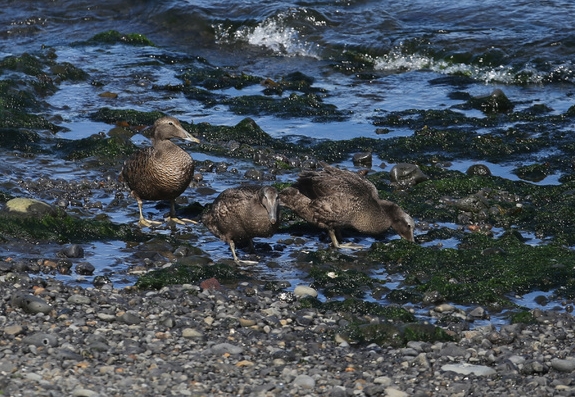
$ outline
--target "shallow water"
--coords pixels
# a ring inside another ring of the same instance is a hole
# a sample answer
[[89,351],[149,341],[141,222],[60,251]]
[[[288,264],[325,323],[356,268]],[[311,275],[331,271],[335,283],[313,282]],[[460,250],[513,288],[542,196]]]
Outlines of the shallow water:
[[[53,137],[74,141],[98,133],[106,134],[113,126],[91,120],[88,115],[104,107],[166,112],[188,122],[234,125],[246,117],[221,104],[211,107],[185,97],[181,92],[164,92],[151,89],[156,86],[182,83],[178,77],[191,58],[202,57],[213,66],[276,80],[297,70],[314,79],[314,87],[327,90],[323,100],[349,115],[342,122],[318,122],[308,117],[281,117],[265,114],[248,115],[272,137],[297,140],[300,136],[318,139],[345,140],[358,137],[381,139],[413,135],[413,129],[399,126],[379,135],[372,118],[411,109],[432,110],[449,109],[464,102],[453,98],[454,91],[464,91],[473,96],[487,95],[501,88],[520,111],[542,103],[551,109],[549,115],[562,115],[573,105],[575,74],[573,63],[575,4],[569,1],[526,2],[474,1],[343,1],[327,2],[303,1],[167,1],[149,2],[125,1],[64,1],[57,4],[40,1],[10,2],[0,16],[0,58],[54,49],[58,62],[67,62],[89,73],[88,82],[62,82],[54,94],[41,98],[47,103],[46,116],[64,129]],[[48,199],[39,192],[26,191],[19,182],[44,177],[67,180],[99,180],[104,175],[80,161],[65,161],[41,155],[27,157],[1,148],[0,172],[5,176],[0,187],[11,194]],[[117,286],[130,285],[137,277],[126,273],[135,260],[122,241],[87,243],[85,260],[96,266],[98,275],[109,274]],[[519,181],[512,169],[544,160],[551,153],[545,151],[490,163],[481,158],[457,159],[444,167],[463,172],[473,163],[487,164],[494,175]],[[202,185],[218,192],[242,182],[245,171],[255,166],[250,162],[195,153],[193,146],[186,147],[198,161],[226,161],[238,173],[204,173]],[[270,259],[280,266],[268,266],[266,260],[252,268],[270,279],[287,279],[294,285],[307,282],[305,273],[293,268],[292,251],[301,247],[287,247]],[[145,34],[157,47],[95,44],[77,45],[108,29]],[[189,226],[182,229],[196,236],[194,242],[215,260],[230,258],[229,248],[201,227]],[[126,209],[109,206],[114,195],[96,192],[103,209],[71,209],[77,213],[104,211],[118,223],[135,222],[137,210],[135,202]],[[261,93],[262,87],[255,85],[239,90],[234,87],[212,91],[227,98]],[[209,202],[218,194],[199,195],[193,187],[184,194],[190,201]],[[389,171],[394,163],[375,155],[372,169]],[[2,248],[2,256],[31,255],[29,248]],[[477,135],[519,126],[511,123],[477,129]],[[445,76],[469,76],[461,86],[437,81]],[[159,218],[166,209],[147,202],[146,213]],[[561,172],[555,172],[536,184],[558,185]],[[90,285],[90,277],[60,276],[76,284]],[[304,249],[326,247],[316,236],[309,239]],[[479,110],[456,110],[469,117],[486,118]],[[525,307],[537,306],[528,295],[516,301]],[[2,78],[22,77],[19,71],[5,71]],[[456,240],[426,243],[455,247]],[[132,138],[137,145],[148,144],[141,134]],[[280,234],[269,240],[272,245],[290,236]],[[113,99],[99,96],[104,91],[119,94]],[[350,159],[339,164],[349,169],[355,168]],[[367,247],[375,240],[366,237],[359,242]],[[561,127],[569,135],[575,124]],[[279,175],[280,180],[288,181],[291,175]],[[60,247],[53,246],[47,253],[56,253]],[[120,163],[109,170],[118,172]],[[156,233],[173,233],[167,228]],[[159,61],[170,57],[174,62]]]

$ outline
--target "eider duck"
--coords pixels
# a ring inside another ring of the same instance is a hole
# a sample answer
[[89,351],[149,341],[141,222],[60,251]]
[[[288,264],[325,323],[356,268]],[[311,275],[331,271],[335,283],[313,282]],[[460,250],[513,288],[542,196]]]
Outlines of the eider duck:
[[239,262],[235,250],[236,245],[248,245],[253,252],[252,237],[270,237],[277,231],[279,224],[278,192],[274,187],[268,186],[245,185],[225,190],[216,198],[212,206],[202,217],[202,222],[215,236],[228,243],[231,249],[234,261]]
[[321,228],[327,229],[334,247],[338,248],[344,246],[351,248],[358,248],[350,244],[343,245],[338,242],[335,232],[345,228],[351,228],[363,233],[375,235],[382,233],[391,227],[404,239],[414,242],[414,220],[396,204],[379,198],[376,187],[360,174],[340,169],[321,163],[323,170],[319,171],[307,171],[300,174],[298,179],[292,186],[280,191],[280,203],[289,208],[306,221]]
[[148,227],[161,224],[161,222],[146,220],[142,212],[142,200],[171,200],[170,219],[177,222],[182,223],[175,215],[175,199],[181,195],[189,185],[193,177],[194,169],[194,163],[192,157],[184,150],[172,142],[171,139],[178,138],[188,141],[199,143],[198,139],[189,134],[175,117],[162,117],[156,121],[152,127],[151,136],[152,146],[140,150],[126,160],[120,175],[120,181],[125,182],[131,191],[131,195],[137,200],[140,215],[139,224]]

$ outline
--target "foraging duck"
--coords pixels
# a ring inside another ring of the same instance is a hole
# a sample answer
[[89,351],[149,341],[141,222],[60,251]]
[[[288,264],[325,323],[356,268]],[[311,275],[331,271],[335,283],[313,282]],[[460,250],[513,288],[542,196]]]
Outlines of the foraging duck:
[[274,187],[268,186],[244,185],[238,187],[225,190],[218,196],[211,207],[202,217],[202,222],[215,236],[228,243],[231,249],[234,261],[239,262],[235,250],[236,246],[248,244],[253,251],[252,237],[270,237],[277,231],[279,224],[278,192]]
[[301,173],[296,183],[280,192],[280,202],[308,222],[322,228],[327,229],[334,247],[338,248],[344,246],[351,248],[357,248],[350,244],[344,245],[339,243],[335,234],[339,229],[352,228],[360,232],[373,235],[383,233],[391,226],[402,238],[414,242],[414,220],[396,204],[379,198],[376,187],[364,177],[356,173],[336,168],[322,162],[323,171],[308,171]]
[[125,162],[119,179],[127,184],[131,191],[131,195],[137,200],[140,215],[138,224],[148,227],[161,224],[161,222],[146,220],[142,212],[142,200],[171,200],[170,219],[182,224],[183,222],[175,217],[175,199],[181,195],[189,185],[193,177],[194,165],[192,157],[184,150],[172,142],[171,139],[178,138],[189,141],[199,143],[198,139],[189,134],[175,117],[162,117],[156,121],[152,127],[151,136],[152,146],[142,149],[135,153]]

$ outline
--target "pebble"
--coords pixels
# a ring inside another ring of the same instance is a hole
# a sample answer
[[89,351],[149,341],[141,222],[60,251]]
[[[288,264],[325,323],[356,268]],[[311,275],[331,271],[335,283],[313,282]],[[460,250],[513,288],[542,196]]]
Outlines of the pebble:
[[575,370],[575,359],[560,359],[556,358],[556,359],[551,360],[551,367],[561,372],[571,372]]
[[302,388],[309,389],[313,389],[315,386],[315,380],[310,376],[308,375],[302,374],[300,375],[299,375],[294,379],[293,384],[294,386],[298,386]]
[[23,294],[17,293],[12,296],[11,302],[13,306],[18,307],[29,313],[42,313],[46,314],[52,311],[52,306],[47,303],[43,299],[30,294]]
[[450,371],[458,373],[458,374],[467,375],[473,374],[477,376],[486,376],[495,374],[497,372],[492,368],[487,366],[479,365],[474,365],[463,363],[459,363],[457,364],[447,364],[442,366],[441,369],[444,371]]
[[294,291],[294,295],[298,297],[299,298],[307,296],[314,298],[318,296],[318,291],[313,288],[307,286],[301,285],[299,285],[295,287]]
[[[226,396],[231,395],[303,397],[398,396],[484,396],[569,395],[573,393],[571,375],[575,369],[572,342],[575,338],[575,318],[568,312],[539,310],[537,324],[492,325],[486,320],[471,330],[464,327],[447,330],[454,340],[439,342],[413,340],[402,346],[380,346],[374,343],[350,345],[342,335],[348,321],[338,313],[300,307],[299,300],[282,300],[280,291],[260,289],[256,294],[246,294],[248,284],[240,290],[230,288],[201,290],[199,285],[169,286],[157,291],[118,290],[109,285],[105,289],[70,287],[52,279],[33,283],[43,287],[34,289],[23,284],[16,284],[18,277],[2,277],[0,283],[4,302],[0,316],[0,391],[5,395],[29,395],[48,397],[56,395],[85,396],[138,395]],[[32,296],[50,307],[50,312],[31,312],[26,302]],[[371,316],[371,321],[383,321],[376,316]]]

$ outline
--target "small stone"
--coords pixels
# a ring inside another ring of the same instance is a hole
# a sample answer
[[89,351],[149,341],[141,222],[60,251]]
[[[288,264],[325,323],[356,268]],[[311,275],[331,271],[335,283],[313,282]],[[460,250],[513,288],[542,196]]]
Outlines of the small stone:
[[44,202],[37,200],[25,198],[15,198],[6,202],[3,212],[10,216],[31,217],[40,219],[47,215],[52,216],[56,216],[58,212],[55,208]]
[[182,331],[182,337],[188,339],[195,339],[202,338],[203,336],[203,334],[199,331],[193,328],[184,328]]
[[241,318],[240,317],[239,322],[242,327],[249,327],[253,326],[258,323],[256,321],[252,319]]
[[575,370],[575,359],[555,359],[551,360],[551,367],[558,371],[563,372],[571,372]]
[[477,376],[486,376],[495,374],[497,372],[492,368],[487,366],[479,365],[473,365],[465,363],[461,363],[459,364],[447,364],[442,366],[441,369],[444,371],[451,371],[460,374],[464,375],[468,375],[473,374]]
[[212,277],[212,278],[205,280],[200,283],[200,288],[203,290],[220,290],[222,287],[218,280],[217,279]]
[[486,312],[484,308],[480,307],[476,307],[476,308],[472,310],[469,314],[470,317],[479,318],[481,319],[486,318]]
[[313,389],[315,386],[315,380],[310,376],[308,375],[302,374],[300,375],[299,375],[294,379],[293,384],[294,386],[298,386],[302,388],[309,389]]
[[90,304],[91,302],[90,298],[86,296],[77,294],[74,294],[69,297],[67,301],[71,304],[78,305],[86,304]]
[[111,314],[103,313],[98,313],[97,316],[100,320],[108,322],[111,322],[116,320],[116,316]]
[[72,391],[72,396],[75,397],[97,397],[98,395],[98,393],[89,389],[77,388]]
[[255,364],[254,362],[247,360],[242,360],[237,363],[236,364],[237,367],[247,367],[254,366]]
[[8,335],[17,335],[23,332],[23,327],[17,324],[14,325],[6,326],[4,329],[4,333]]
[[242,347],[233,345],[229,343],[220,343],[212,346],[210,349],[212,353],[218,355],[222,355],[226,353],[228,353],[232,355],[241,354],[244,350]]
[[126,312],[120,316],[120,320],[127,324],[132,325],[138,324],[141,322],[141,318],[136,314],[132,312]]
[[294,295],[300,298],[307,296],[314,298],[318,296],[318,291],[313,288],[307,286],[299,285],[295,287],[294,291]]
[[12,297],[11,302],[12,306],[22,308],[25,312],[34,314],[39,313],[49,314],[52,311],[53,307],[46,302],[41,298],[28,294],[23,294],[17,293]]
[[393,381],[390,377],[385,376],[381,376],[376,378],[375,378],[373,382],[376,384],[379,384],[385,386],[389,386],[391,385]]
[[408,393],[402,391],[394,388],[389,387],[385,389],[386,396],[389,397],[407,397],[408,395]]

